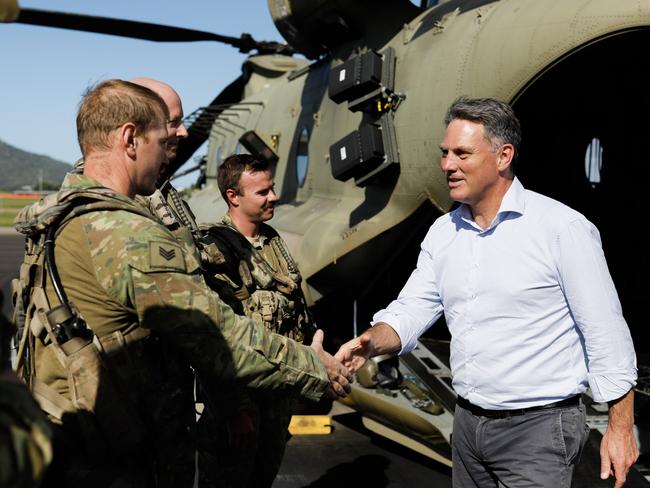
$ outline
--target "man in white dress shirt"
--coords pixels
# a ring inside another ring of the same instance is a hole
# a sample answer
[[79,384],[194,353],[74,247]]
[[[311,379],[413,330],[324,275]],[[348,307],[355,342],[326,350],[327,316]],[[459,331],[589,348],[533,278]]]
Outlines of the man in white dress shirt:
[[356,371],[369,357],[386,353],[407,353],[415,347],[418,337],[444,313],[452,337],[450,358],[454,388],[458,396],[453,433],[453,483],[455,487],[570,487],[574,468],[588,434],[580,395],[590,388],[595,401],[609,403],[609,426],[601,444],[601,479],[613,475],[619,488],[639,454],[633,434],[633,387],[636,381],[636,359],[632,342],[604,257],[598,231],[584,216],[561,203],[525,189],[514,175],[513,164],[521,139],[520,124],[509,105],[496,100],[459,98],[451,106],[446,116],[447,129],[441,146],[441,167],[446,175],[451,198],[462,205],[434,222],[422,244],[417,266],[396,300],[374,316],[372,328],[341,347],[336,356]]

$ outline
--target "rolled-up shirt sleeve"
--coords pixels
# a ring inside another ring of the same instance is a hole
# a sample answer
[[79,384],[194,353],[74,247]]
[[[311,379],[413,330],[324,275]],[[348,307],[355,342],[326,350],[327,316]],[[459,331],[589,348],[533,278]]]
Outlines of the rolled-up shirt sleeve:
[[636,383],[637,375],[635,351],[629,329],[622,313],[620,302],[606,263],[598,230],[587,219],[579,219],[571,222],[559,233],[557,238],[559,279],[572,315],[583,337],[588,361],[588,380],[594,400],[598,402],[612,401],[626,394]]
[[422,244],[416,267],[401,291],[397,299],[390,303],[388,307],[376,313],[371,323],[373,326],[380,322],[386,323],[394,329],[400,338],[402,347],[400,354],[411,351],[417,345],[417,339],[442,315],[443,309],[434,271],[434,259],[432,253],[432,227]]

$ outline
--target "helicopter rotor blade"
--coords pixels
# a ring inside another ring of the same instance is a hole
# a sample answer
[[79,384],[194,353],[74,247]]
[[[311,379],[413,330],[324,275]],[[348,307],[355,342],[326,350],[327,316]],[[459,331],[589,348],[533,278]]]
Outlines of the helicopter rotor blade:
[[237,48],[244,54],[256,49],[261,53],[274,52],[286,53],[286,45],[274,42],[257,42],[250,34],[244,33],[239,37],[232,37],[196,30],[143,22],[102,17],[26,8],[21,8],[18,17],[14,22],[18,23],[97,33],[161,42],[215,41],[228,44]]

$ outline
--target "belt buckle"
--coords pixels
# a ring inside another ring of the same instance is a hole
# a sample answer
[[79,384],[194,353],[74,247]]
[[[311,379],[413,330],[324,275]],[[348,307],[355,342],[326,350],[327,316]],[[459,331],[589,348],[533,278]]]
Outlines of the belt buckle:
[[511,410],[504,410],[500,413],[502,413],[504,418],[512,417],[517,416],[524,415],[527,413],[527,409],[515,409]]

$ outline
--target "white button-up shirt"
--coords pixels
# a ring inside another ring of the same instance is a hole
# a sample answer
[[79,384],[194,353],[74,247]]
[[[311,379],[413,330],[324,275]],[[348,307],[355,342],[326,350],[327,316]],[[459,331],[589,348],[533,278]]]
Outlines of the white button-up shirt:
[[515,178],[503,199],[498,213],[488,229],[483,230],[473,220],[469,207],[463,205],[436,220],[423,241],[416,268],[396,300],[373,317],[373,324],[386,321],[401,338],[402,352],[413,350],[419,338],[443,313],[452,336],[450,361],[455,392],[477,405],[489,409],[514,409],[546,404],[585,392],[589,385],[596,402],[609,401],[620,397],[636,384],[636,357],[628,327],[622,315],[620,303],[606,264],[598,231],[584,216],[559,202],[528,190]]

